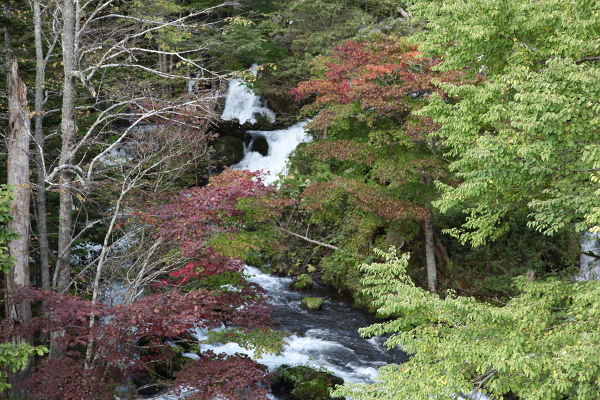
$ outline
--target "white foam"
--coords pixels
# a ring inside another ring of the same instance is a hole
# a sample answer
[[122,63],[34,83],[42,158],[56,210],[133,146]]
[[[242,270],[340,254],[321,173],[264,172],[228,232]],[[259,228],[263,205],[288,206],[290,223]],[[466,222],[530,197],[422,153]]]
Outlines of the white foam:
[[287,174],[287,164],[289,155],[293,152],[300,143],[310,142],[312,139],[304,129],[308,122],[304,121],[295,124],[283,130],[265,131],[247,131],[251,135],[264,137],[268,144],[268,152],[267,156],[263,156],[259,153],[253,151],[247,152],[243,159],[237,164],[232,167],[235,169],[245,169],[253,172],[261,170],[266,172],[264,179],[265,184],[270,184],[274,182],[278,176]]

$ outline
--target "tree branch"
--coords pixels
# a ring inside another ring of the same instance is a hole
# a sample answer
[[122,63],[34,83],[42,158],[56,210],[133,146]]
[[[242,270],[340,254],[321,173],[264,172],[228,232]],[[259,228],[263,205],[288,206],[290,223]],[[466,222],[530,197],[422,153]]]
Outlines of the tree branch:
[[278,229],[288,234],[302,239],[308,242],[334,250],[339,250],[339,248],[335,246],[318,241],[311,239],[307,237],[288,230],[280,226],[277,226],[277,230]]
[[577,61],[574,62],[577,64],[581,64],[585,62],[592,61],[600,61],[600,56],[590,56],[588,57],[584,57]]

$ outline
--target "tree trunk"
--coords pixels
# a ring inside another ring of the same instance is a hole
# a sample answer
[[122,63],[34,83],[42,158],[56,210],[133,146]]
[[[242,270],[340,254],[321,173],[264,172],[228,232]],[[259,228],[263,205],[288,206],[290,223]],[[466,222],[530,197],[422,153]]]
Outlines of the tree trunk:
[[[62,143],[59,166],[70,165],[74,156],[72,152],[74,147],[76,134],[75,115],[75,9],[73,0],[64,0],[62,5],[63,23],[62,33],[63,67],[64,78],[63,83],[63,94],[61,124],[61,135]],[[59,293],[64,293],[68,289],[71,269],[71,246],[73,230],[71,181],[74,174],[68,169],[61,169],[59,177],[59,233],[57,262],[53,282],[56,289]],[[63,354],[56,339],[64,335],[64,331],[51,333],[50,358],[60,358]]]
[[37,181],[36,190],[36,218],[37,236],[39,241],[41,282],[43,290],[50,290],[51,286],[49,268],[49,256],[50,252],[49,247],[47,229],[47,220],[44,161],[43,144],[44,144],[43,123],[44,101],[45,73],[46,61],[43,54],[42,35],[41,7],[39,0],[34,0],[34,25],[36,56],[36,76],[35,99],[35,148]]
[[434,234],[435,246],[438,250],[440,257],[438,258],[439,262],[443,264],[443,267],[448,268],[450,267],[451,260],[446,250],[443,245],[439,236],[435,231],[434,229]]
[[[29,111],[27,107],[27,88],[23,81],[19,78],[17,61],[13,59],[8,77],[9,109],[9,120],[7,144],[7,183],[13,188],[13,200],[10,212],[12,219],[8,224],[8,229],[19,236],[8,243],[8,251],[10,256],[14,261],[13,267],[7,277],[6,288],[6,316],[18,323],[29,321],[31,317],[31,306],[29,301],[15,301],[15,297],[20,289],[30,284],[29,260],[30,199],[29,166],[30,120]],[[9,374],[9,382],[13,385],[11,391],[16,397],[20,394],[17,390],[16,384],[29,375],[32,363],[30,358],[28,366],[13,374]],[[25,338],[18,336],[11,336],[12,344],[27,342]]]
[[[71,164],[73,157],[72,153],[75,142],[76,130],[74,113],[75,109],[75,12],[73,0],[64,0],[62,9],[63,17],[62,41],[64,72],[63,94],[61,124],[61,134],[62,144],[59,165],[67,165]],[[56,280],[55,285],[58,292],[64,292],[68,287],[70,272],[71,244],[72,238],[72,202],[71,184],[73,173],[68,169],[62,169],[60,173],[59,183],[60,191],[59,228],[59,242]]]
[[433,225],[432,213],[428,211],[424,222],[425,238],[426,261],[427,263],[427,278],[428,290],[433,293],[437,293],[437,271],[436,267],[435,258],[434,245],[435,247]]

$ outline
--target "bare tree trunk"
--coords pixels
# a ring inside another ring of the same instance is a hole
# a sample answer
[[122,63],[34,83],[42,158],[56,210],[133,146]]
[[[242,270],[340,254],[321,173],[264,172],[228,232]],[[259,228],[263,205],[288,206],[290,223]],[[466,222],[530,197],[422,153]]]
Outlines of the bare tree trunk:
[[314,244],[335,250],[339,250],[339,248],[335,246],[326,243],[311,239],[305,236],[295,233],[284,228],[280,226],[276,228],[288,234],[302,239],[310,243]]
[[[75,19],[75,12],[73,0],[64,0],[62,9],[63,17],[62,42],[64,69],[64,79],[61,124],[61,134],[62,144],[59,165],[70,165],[73,157],[72,153],[75,142],[76,130],[74,113],[75,109]],[[59,243],[56,280],[55,286],[60,293],[68,287],[69,282],[72,232],[72,202],[71,184],[73,173],[68,169],[61,169],[59,183],[60,197],[59,220]]]
[[[13,53],[11,45],[12,41],[12,33],[11,29],[9,25],[5,25],[4,30],[4,40],[5,46],[4,50],[7,63],[10,63],[11,59],[12,59]],[[3,13],[8,20],[12,15],[9,5],[5,4],[3,7]]]
[[[15,301],[15,297],[20,289],[30,284],[29,260],[30,199],[29,166],[30,120],[29,111],[27,107],[27,87],[19,77],[17,60],[13,60],[11,66],[8,79],[9,107],[9,119],[7,149],[7,182],[13,189],[13,201],[10,212],[12,219],[8,224],[8,229],[19,236],[8,243],[9,254],[14,260],[14,265],[7,277],[6,304],[6,317],[18,322],[25,322],[31,320],[31,306],[29,301]],[[28,365],[19,371],[9,375],[13,395],[19,396],[16,384],[29,375],[32,363],[30,358]],[[11,340],[13,344],[28,342],[25,338],[18,336],[12,336]]]
[[436,267],[435,258],[434,245],[435,247],[432,214],[429,210],[424,221],[425,239],[425,245],[427,268],[427,278],[428,290],[433,293],[437,293],[437,271]]
[[[64,74],[61,125],[61,134],[62,144],[59,165],[62,166],[71,164],[74,155],[72,153],[74,148],[76,132],[75,117],[75,9],[73,0],[64,0],[62,5],[63,23],[62,31],[63,69]],[[53,283],[57,291],[62,293],[68,289],[71,269],[71,246],[73,230],[72,208],[73,204],[71,189],[71,184],[73,173],[68,169],[61,169],[59,177],[59,233],[58,254]],[[52,332],[50,347],[50,358],[60,358],[63,353],[59,347],[56,339],[64,335],[64,331]]]
[[34,25],[36,56],[36,75],[35,98],[35,148],[37,180],[36,191],[36,216],[37,236],[39,241],[41,281],[43,290],[50,290],[49,256],[50,252],[49,248],[47,228],[47,221],[44,160],[43,147],[44,137],[43,126],[45,74],[46,61],[44,58],[42,42],[42,31],[41,8],[39,0],[35,0],[33,4],[34,6]]

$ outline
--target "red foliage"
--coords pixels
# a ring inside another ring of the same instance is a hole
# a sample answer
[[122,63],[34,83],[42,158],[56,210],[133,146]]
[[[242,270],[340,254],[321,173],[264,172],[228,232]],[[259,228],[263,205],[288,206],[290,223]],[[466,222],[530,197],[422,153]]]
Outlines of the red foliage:
[[252,172],[244,170],[233,170],[229,169],[211,180],[207,186],[183,191],[168,204],[157,211],[160,233],[161,237],[178,243],[184,256],[194,256],[197,249],[205,247],[207,242],[216,235],[226,232],[234,233],[254,222],[249,217],[247,211],[240,207],[240,200],[251,198],[256,199],[256,203],[261,209],[261,218],[268,216],[275,218],[279,215],[279,209],[284,205],[289,204],[290,200],[277,199],[272,195],[276,188],[263,185],[259,172]]
[[[315,103],[307,107],[314,109],[326,109],[331,106],[357,103],[362,111],[379,116],[406,116],[415,105],[415,99],[434,92],[443,93],[433,82],[455,80],[460,74],[453,72],[440,73],[431,70],[440,60],[423,57],[414,45],[394,38],[374,43],[365,42],[347,41],[343,45],[334,47],[334,52],[328,57],[331,61],[324,64],[328,68],[324,78],[302,82],[290,92],[298,99],[316,95]],[[323,129],[329,126],[334,119],[335,112],[321,114],[313,121],[312,126]]]
[[175,387],[175,393],[179,394],[190,386],[190,382],[194,382],[194,387],[201,388],[186,398],[192,400],[214,399],[218,398],[231,399],[241,398],[249,400],[262,400],[268,395],[268,381],[266,377],[267,369],[257,364],[245,355],[235,355],[227,357],[223,354],[217,355],[211,352],[205,352],[198,362],[186,364],[183,369],[176,374]]
[[196,250],[196,255],[183,267],[168,274],[177,285],[182,285],[191,280],[199,280],[204,277],[217,274],[221,274],[229,272],[238,272],[242,270],[242,265],[241,261],[232,259],[217,253],[211,247]]
[[424,207],[417,206],[407,201],[393,198],[385,192],[384,188],[345,178],[336,177],[330,181],[315,183],[307,187],[302,194],[304,207],[312,211],[325,211],[332,206],[336,207],[346,202],[361,211],[382,217],[389,221],[399,221],[411,219],[416,220],[424,218],[426,211]]
[[83,361],[70,358],[62,358],[58,359],[46,359],[36,368],[36,372],[33,378],[23,382],[21,386],[29,391],[32,399],[79,400],[115,400],[114,392],[117,382],[124,381],[122,373],[119,368],[111,367],[107,368],[105,377],[101,375],[97,369],[85,369]]
[[[184,336],[193,328],[237,327],[243,330],[266,330],[271,324],[271,311],[266,294],[254,284],[247,283],[241,275],[242,263],[214,252],[206,243],[215,235],[226,232],[232,234],[252,224],[252,220],[265,221],[268,216],[276,216],[280,206],[290,203],[270,196],[274,188],[263,185],[257,172],[227,170],[203,188],[194,188],[182,192],[174,198],[171,204],[161,207],[150,221],[158,225],[160,235],[174,248],[180,249],[182,256],[190,260],[185,266],[172,273],[168,291],[161,290],[137,300],[133,304],[110,306],[100,303],[95,304],[77,297],[30,289],[22,295],[33,302],[41,301],[43,307],[38,316],[20,328],[22,334],[31,335],[36,331],[65,332],[58,342],[64,351],[65,358],[47,361],[38,366],[32,378],[22,384],[30,390],[32,398],[92,400],[113,398],[113,388],[127,384],[129,377],[152,369],[153,363],[169,357],[173,351],[165,341]],[[175,387],[197,390],[190,398],[201,399],[227,398],[232,399],[266,399],[264,380],[267,372],[263,367],[246,357],[221,355],[203,352],[199,361],[188,361],[175,380]],[[204,279],[228,274],[237,278],[235,291],[216,285],[210,290],[201,287]],[[258,218],[251,217],[248,210],[239,206],[240,199],[254,199],[261,212]],[[193,281],[201,283],[185,293],[178,290],[178,286]]]
[[[30,289],[23,296],[33,301],[43,300],[43,312],[26,325],[20,327],[22,333],[32,333],[41,329],[48,332],[58,332],[64,329],[66,333],[58,340],[67,357],[47,361],[38,366],[33,377],[23,383],[34,398],[46,399],[107,399],[114,395],[113,390],[116,386],[126,385],[130,376],[152,369],[152,365],[161,355],[160,348],[165,348],[164,339],[183,336],[194,327],[215,328],[223,325],[248,329],[263,329],[270,325],[270,308],[266,303],[266,295],[249,285],[235,292],[198,290],[182,294],[175,290],[162,294],[151,294],[130,305],[107,306],[101,303],[95,304],[72,296]],[[258,384],[257,371],[263,370],[250,359],[244,364],[238,365],[239,373],[253,378],[252,382]],[[187,374],[178,378],[177,385],[206,390],[198,385],[198,378]],[[203,369],[210,369],[209,360],[216,359],[219,365],[236,362],[238,356],[230,360],[224,355],[217,357],[211,356],[204,359]],[[232,381],[229,386],[211,388],[211,396],[215,393],[230,394],[231,386],[239,381]],[[90,357],[86,359],[86,349],[93,344]],[[140,338],[146,338],[144,346],[139,345]],[[191,371],[197,370],[191,365],[185,368]],[[260,387],[252,387],[262,394]],[[96,322],[90,327],[90,319]],[[242,387],[247,389],[249,382]]]

